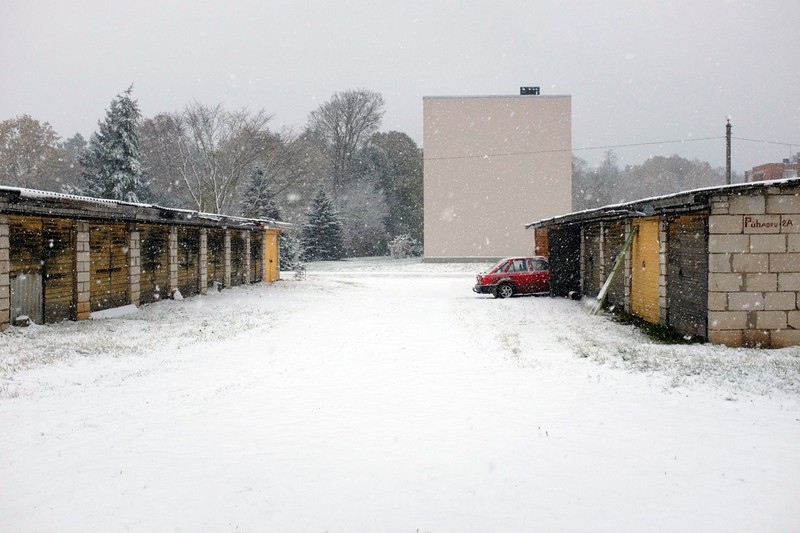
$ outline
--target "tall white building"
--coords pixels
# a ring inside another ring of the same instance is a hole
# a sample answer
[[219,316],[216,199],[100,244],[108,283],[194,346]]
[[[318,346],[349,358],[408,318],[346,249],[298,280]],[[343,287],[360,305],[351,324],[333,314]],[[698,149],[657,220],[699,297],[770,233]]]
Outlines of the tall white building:
[[495,258],[510,255],[534,253],[533,233],[525,229],[526,221],[570,213],[571,206],[571,96],[520,95],[516,96],[428,97],[423,98],[424,198],[424,256],[427,261]]

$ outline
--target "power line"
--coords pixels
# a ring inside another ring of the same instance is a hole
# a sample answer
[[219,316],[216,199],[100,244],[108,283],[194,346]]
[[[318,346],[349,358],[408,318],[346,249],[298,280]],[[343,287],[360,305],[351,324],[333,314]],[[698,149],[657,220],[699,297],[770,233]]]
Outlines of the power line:
[[576,148],[571,151],[582,151],[606,149],[632,147],[667,144],[674,144],[692,142],[725,139],[721,136],[710,137],[663,141],[659,141],[613,145],[592,147]]
[[565,149],[559,149],[532,151],[497,153],[492,153],[476,155],[453,156],[447,157],[438,157],[424,158],[429,161],[442,160],[473,159],[482,159],[494,157],[499,157],[543,154],[552,153],[573,152],[619,148],[682,143],[724,139],[724,137],[707,137],[703,138],[697,138],[676,140],[647,142],[600,146]]
[[800,143],[791,143],[775,141],[762,140],[752,139],[745,138],[733,137],[734,140],[744,141],[765,144],[771,144],[791,147],[794,146],[800,146]]
[[[491,153],[475,155],[424,158],[428,161],[468,159],[485,159],[493,157],[501,157],[555,153],[601,150],[671,144],[676,144],[714,140],[724,140],[725,136],[716,136],[714,137],[692,138],[687,139],[620,144],[615,145],[593,146],[579,148],[546,150],[515,152],[495,153]],[[767,144],[771,144],[791,147],[796,146],[800,147],[800,143],[791,143],[775,141],[761,140],[736,137],[732,137],[734,140]]]

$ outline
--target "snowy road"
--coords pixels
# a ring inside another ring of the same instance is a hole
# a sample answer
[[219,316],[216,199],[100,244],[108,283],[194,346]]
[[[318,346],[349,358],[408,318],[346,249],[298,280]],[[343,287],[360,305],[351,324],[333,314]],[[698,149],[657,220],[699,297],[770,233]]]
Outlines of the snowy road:
[[[665,353],[634,331],[599,317],[588,317],[579,303],[545,298],[490,299],[470,292],[473,275],[431,269],[396,273],[310,272],[307,280],[229,289],[219,294],[149,306],[123,318],[11,331],[0,336],[3,361],[0,374],[0,531],[273,531],[277,532],[798,531],[800,525],[800,396],[792,386],[798,349],[765,355],[784,370],[737,381],[686,374],[662,369],[665,357],[675,357],[675,368],[686,369],[685,350],[694,350],[707,368],[720,356],[752,362],[754,353],[694,345]],[[639,353],[664,354],[644,361],[660,369],[642,373],[611,362]],[[752,390],[784,383],[767,395]]]

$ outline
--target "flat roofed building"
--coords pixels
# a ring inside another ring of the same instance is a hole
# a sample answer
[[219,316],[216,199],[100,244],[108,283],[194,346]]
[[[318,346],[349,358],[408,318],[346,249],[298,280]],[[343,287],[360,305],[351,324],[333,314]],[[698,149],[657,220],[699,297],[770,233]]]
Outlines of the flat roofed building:
[[424,194],[424,256],[428,261],[496,258],[501,256],[530,254],[534,251],[531,233],[525,231],[525,220],[532,211],[544,218],[571,212],[571,96],[516,95],[512,96],[445,97],[427,97],[423,98]]

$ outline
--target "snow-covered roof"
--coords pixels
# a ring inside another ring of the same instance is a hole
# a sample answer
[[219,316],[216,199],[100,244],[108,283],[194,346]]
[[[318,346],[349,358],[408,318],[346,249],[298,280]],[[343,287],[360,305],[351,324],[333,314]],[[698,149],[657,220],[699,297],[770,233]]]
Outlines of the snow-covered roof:
[[250,225],[254,226],[263,225],[278,229],[292,229],[292,224],[271,219],[249,218],[202,212],[185,209],[165,207],[154,204],[150,204],[127,202],[117,200],[92,197],[32,189],[0,185],[0,195],[14,196],[24,199],[56,202],[61,201],[99,206],[105,208],[113,208],[117,207],[142,209],[146,211],[150,210],[161,213],[169,213],[183,216],[184,219],[195,219],[212,221],[220,224],[229,223],[244,226]]
[[526,229],[555,224],[567,224],[583,220],[595,218],[622,217],[627,215],[646,216],[654,214],[656,210],[660,211],[679,208],[700,210],[705,207],[708,196],[720,193],[739,193],[754,189],[770,187],[800,186],[800,178],[793,177],[774,180],[753,182],[698,188],[665,195],[646,198],[628,202],[609,205],[580,211],[539,220],[525,225]]

